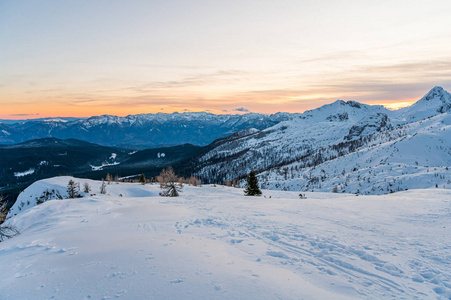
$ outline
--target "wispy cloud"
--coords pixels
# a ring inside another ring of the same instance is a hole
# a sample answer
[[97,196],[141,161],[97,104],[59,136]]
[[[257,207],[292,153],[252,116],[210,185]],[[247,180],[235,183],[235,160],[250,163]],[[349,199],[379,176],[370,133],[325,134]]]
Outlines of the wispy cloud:
[[20,113],[18,114],[10,114],[8,115],[13,117],[24,116],[38,116],[39,114],[40,113],[30,114],[22,113],[22,114]]
[[130,86],[125,88],[137,92],[147,92],[152,91],[156,89],[168,89],[181,88],[198,87],[198,86],[211,84],[214,82],[228,82],[228,83],[241,80],[240,79],[242,75],[249,73],[244,71],[238,70],[220,70],[215,72],[209,73],[203,73],[190,76],[177,80],[160,81],[156,81],[138,85],[134,86]]
[[250,110],[245,107],[236,107],[238,108],[234,108],[233,111],[245,112],[249,112]]
[[[333,68],[328,72],[296,71],[303,64],[333,64],[334,60],[352,60],[354,52],[339,52],[326,57],[318,57],[299,62],[300,66],[294,66],[291,71],[281,70],[280,73],[264,71],[220,70],[212,72],[194,74],[177,80],[161,81],[151,81],[144,83],[132,84],[111,79],[114,84],[108,85],[108,78],[102,78],[100,82],[88,82],[90,87],[78,92],[74,89],[41,89],[42,94],[38,104],[42,106],[59,106],[70,112],[69,104],[79,109],[95,109],[104,113],[123,111],[130,113],[137,113],[162,110],[167,111],[204,111],[208,109],[220,113],[250,111],[272,113],[280,111],[300,112],[333,102],[338,99],[359,101],[364,103],[375,104],[412,101],[420,98],[430,89],[436,85],[440,85],[447,89],[451,89],[451,57],[432,60],[362,64],[351,64],[346,68]],[[25,96],[21,104],[30,106],[38,101]],[[31,93],[38,90],[29,89]]]

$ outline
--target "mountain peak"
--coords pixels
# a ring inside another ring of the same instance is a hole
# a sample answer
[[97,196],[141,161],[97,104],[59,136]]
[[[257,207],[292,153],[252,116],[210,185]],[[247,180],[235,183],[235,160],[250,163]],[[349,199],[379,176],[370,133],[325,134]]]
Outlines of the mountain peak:
[[301,119],[307,119],[311,122],[320,122],[329,121],[327,122],[336,121],[341,122],[349,120],[356,122],[363,118],[368,114],[381,113],[387,113],[387,110],[383,106],[379,105],[373,105],[363,104],[352,100],[348,101],[340,100],[336,100],[334,103],[327,104],[315,109],[306,111],[301,115]]
[[446,112],[444,111],[449,111],[451,107],[451,94],[449,93],[441,87],[440,86],[436,86],[428,92],[425,96],[416,103],[412,106],[414,106],[418,103],[427,102],[437,103],[437,105],[441,105],[437,111],[441,113]]
[[451,94],[450,94],[440,86],[435,86],[422,98],[411,106],[407,107],[398,110],[393,114],[402,122],[411,122],[420,120],[428,118],[442,113],[451,112]]
[[440,98],[440,100],[444,99],[444,96],[448,94],[448,95],[450,94],[446,91],[440,86],[436,86],[430,90],[423,98],[424,100],[428,101],[436,98]]

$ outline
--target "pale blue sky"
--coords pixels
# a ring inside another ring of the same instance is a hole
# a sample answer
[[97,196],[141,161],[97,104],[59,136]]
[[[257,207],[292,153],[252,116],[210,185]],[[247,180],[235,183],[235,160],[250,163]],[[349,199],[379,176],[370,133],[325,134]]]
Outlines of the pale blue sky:
[[171,1],[0,1],[0,92],[1,118],[7,118],[9,114],[74,115],[146,113],[159,111],[208,110],[218,112],[243,106],[257,112],[302,111],[339,99],[351,99],[367,103],[384,103],[412,101],[420,97],[436,84],[451,89],[451,1]]

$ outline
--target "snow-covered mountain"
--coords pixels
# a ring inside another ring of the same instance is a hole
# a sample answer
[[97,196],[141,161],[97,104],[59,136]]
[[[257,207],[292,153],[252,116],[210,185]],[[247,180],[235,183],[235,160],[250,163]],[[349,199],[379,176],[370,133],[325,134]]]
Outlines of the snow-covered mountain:
[[298,114],[278,113],[271,115],[252,113],[240,115],[216,115],[204,112],[195,113],[187,112],[183,113],[163,114],[165,113],[132,115],[121,117],[108,115],[96,116],[86,119],[63,119],[59,118],[53,119],[32,120],[11,124],[0,124],[0,144],[9,144],[22,142],[28,140],[49,137],[64,139],[72,138],[107,146],[119,146],[133,148],[144,148],[173,145],[178,145],[188,143],[195,145],[206,145],[218,138],[230,135],[238,131],[251,128],[264,129],[278,123],[298,116]]
[[[229,180],[242,180],[251,169],[256,170],[263,188],[310,191],[330,191],[336,188],[340,192],[372,194],[383,194],[407,189],[436,187],[451,188],[450,170],[451,166],[451,95],[440,87],[435,87],[417,102],[410,107],[395,111],[390,111],[381,106],[366,105],[353,101],[339,101],[299,114],[280,113],[268,116],[256,114],[234,115],[217,115],[201,113],[138,115],[125,117],[105,116],[73,121],[50,120],[34,123],[28,122],[20,125],[34,133],[37,128],[53,129],[47,132],[62,132],[62,128],[76,132],[84,132],[84,139],[98,139],[106,143],[144,144],[157,144],[180,143],[189,140],[195,144],[202,144],[208,140],[223,136],[207,146],[186,153],[182,158],[169,160],[169,156],[161,159],[158,148],[155,152],[141,152],[121,161],[121,165],[110,165],[108,171],[114,174],[131,175],[143,172],[153,177],[160,162],[174,165],[175,169],[184,176],[197,175],[207,182],[223,183]],[[40,163],[40,159],[30,166],[5,167],[2,172],[13,178],[27,179],[25,175],[18,178],[14,172],[26,172]],[[19,128],[0,123],[0,136],[10,139]]]
[[442,87],[436,86],[430,91],[422,98],[411,106],[404,108],[398,110],[393,112],[393,118],[401,122],[412,122],[424,119],[443,113],[447,113],[451,112],[451,94],[445,91]]
[[264,188],[309,191],[332,191],[336,186],[339,192],[379,194],[414,188],[427,188],[432,187],[451,188],[451,95],[440,87],[435,87],[424,97],[410,107],[396,111],[389,111],[381,106],[372,106],[350,101],[338,101],[304,113],[298,117],[263,130],[252,132],[241,137],[222,139],[213,144],[189,165],[196,170],[195,174],[201,177],[206,181],[219,182],[236,179],[242,180],[251,169],[258,171],[260,181]]

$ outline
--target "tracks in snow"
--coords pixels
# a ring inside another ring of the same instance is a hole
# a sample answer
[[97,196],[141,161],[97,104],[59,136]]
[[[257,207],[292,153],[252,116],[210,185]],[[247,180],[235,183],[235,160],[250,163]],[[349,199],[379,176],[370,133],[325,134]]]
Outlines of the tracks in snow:
[[[193,231],[198,232],[201,228],[205,237],[212,239],[219,239],[234,245],[239,249],[256,258],[259,262],[277,265],[291,269],[294,273],[312,276],[322,276],[326,273],[330,275],[331,284],[337,283],[345,286],[350,282],[359,283],[355,291],[359,295],[368,298],[389,297],[406,298],[421,298],[427,295],[421,291],[413,289],[411,285],[404,285],[399,281],[411,282],[416,280],[412,277],[413,266],[398,266],[390,262],[389,256],[384,249],[374,249],[370,239],[345,241],[339,240],[334,232],[343,228],[335,221],[329,220],[331,228],[315,232],[308,224],[316,219],[298,220],[288,217],[285,222],[275,221],[271,216],[259,210],[250,215],[248,210],[233,210],[233,214],[229,212],[218,211],[201,204],[196,204],[199,214],[205,217],[178,223],[175,226],[178,233]],[[352,226],[354,231],[364,235],[368,228]],[[399,245],[395,244],[389,248],[395,250]],[[433,290],[438,294],[444,291],[440,290]],[[252,247],[258,243],[260,247]],[[261,251],[266,248],[266,253]],[[422,278],[417,278],[419,283]]]

